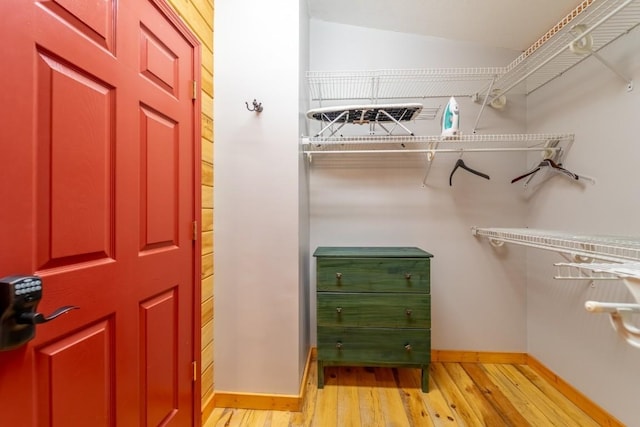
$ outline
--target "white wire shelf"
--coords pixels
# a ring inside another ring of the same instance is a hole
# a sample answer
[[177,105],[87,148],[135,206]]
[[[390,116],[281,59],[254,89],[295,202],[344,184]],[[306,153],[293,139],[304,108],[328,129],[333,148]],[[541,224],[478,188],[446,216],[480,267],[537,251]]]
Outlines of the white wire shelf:
[[[308,71],[306,75],[311,101],[367,100],[371,102],[399,99],[421,99],[453,96],[458,97],[469,96],[480,100],[490,93],[488,103],[506,93],[515,90],[529,94],[593,54],[604,63],[597,52],[610,43],[640,25],[640,0],[585,0],[549,30],[517,58],[505,67],[411,69],[356,70],[352,71]],[[590,40],[588,52],[570,48],[571,43]],[[574,28],[578,25],[582,26],[581,34]],[[604,64],[619,75],[611,66]]]
[[493,68],[450,68],[428,69],[397,69],[342,71],[308,71],[306,75],[312,101],[367,100],[374,102],[379,100],[402,99],[422,99],[436,97],[465,96],[472,96],[481,88],[495,79],[506,71],[503,66]]
[[[584,262],[590,260],[599,260],[610,263],[626,264],[640,263],[640,237],[611,236],[574,234],[554,231],[522,228],[486,228],[472,227],[472,235],[486,237],[494,244],[509,243],[522,245],[535,248],[554,251],[567,254]],[[640,269],[637,270],[640,278]]]
[[[529,94],[566,71],[599,50],[640,24],[640,0],[585,0],[510,64],[506,68],[505,72],[496,79],[493,86],[501,94],[506,93],[515,88],[520,89]],[[571,47],[572,43],[586,40],[590,37],[590,49],[582,52],[574,53]],[[582,26],[582,32],[577,32],[575,26]],[[520,83],[525,83],[523,87]]]
[[570,278],[587,278],[593,280],[602,279],[600,280],[627,278],[640,278],[640,262],[625,262],[621,263],[560,263],[556,265],[560,267],[571,268],[581,271],[586,271],[591,274],[588,276],[582,276],[579,274],[568,277]]
[[[310,154],[389,153],[440,153],[481,152],[534,151],[557,150],[557,142],[573,142],[574,134],[567,133],[551,134],[544,134],[501,134],[489,135],[475,134],[443,137],[439,136],[355,136],[333,137],[308,137],[302,138],[303,152]],[[493,144],[501,144],[501,147],[487,146]]]

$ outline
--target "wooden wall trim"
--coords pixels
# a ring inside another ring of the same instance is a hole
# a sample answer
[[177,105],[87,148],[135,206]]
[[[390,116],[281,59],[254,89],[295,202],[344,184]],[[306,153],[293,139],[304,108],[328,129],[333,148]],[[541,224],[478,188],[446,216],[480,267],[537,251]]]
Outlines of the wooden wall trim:
[[284,411],[298,412],[301,409],[302,397],[293,395],[263,394],[257,394],[214,391],[214,395],[215,407],[261,410]]
[[545,379],[550,383],[569,400],[595,420],[602,426],[617,427],[622,427],[625,425],[622,423],[575,388],[552,371],[532,356],[528,355],[526,364],[539,375]]
[[[310,371],[311,362],[316,353],[316,348],[310,348],[307,357],[298,395],[261,394],[214,391],[212,402],[212,407],[219,407],[244,409],[267,410],[298,412],[302,410]],[[206,418],[203,412],[203,419],[207,419]]]
[[449,350],[432,350],[431,357],[431,361],[433,362],[468,363],[484,363],[507,364],[527,364],[527,353],[485,352]]
[[205,399],[204,398],[201,407],[202,415],[201,420],[202,418],[203,423],[210,417],[213,412],[215,408],[215,401],[213,393],[212,395]]

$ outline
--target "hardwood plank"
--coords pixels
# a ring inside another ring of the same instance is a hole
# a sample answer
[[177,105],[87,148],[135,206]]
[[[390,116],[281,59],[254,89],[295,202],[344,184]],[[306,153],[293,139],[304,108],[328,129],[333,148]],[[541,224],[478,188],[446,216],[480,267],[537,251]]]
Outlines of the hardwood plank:
[[561,407],[532,383],[513,365],[495,365],[495,369],[499,370],[509,381],[516,385],[522,394],[522,398],[532,405],[537,407],[549,420],[549,422],[558,421],[567,426],[574,426],[579,427],[591,425],[587,420],[586,414],[582,413],[580,418],[568,415],[562,407]]
[[625,425],[589,399],[583,394],[542,364],[532,356],[528,356],[528,360],[527,365],[562,393],[566,398],[577,405],[602,426],[617,427],[622,427]]
[[211,413],[207,419],[203,419],[203,422],[202,427],[214,427],[219,419],[220,419],[222,415],[227,408],[214,408]]
[[435,425],[430,418],[423,400],[423,394],[421,390],[421,375],[420,370],[414,369],[394,369],[393,371],[397,376],[397,383],[401,389],[400,394],[410,425],[415,426],[422,426],[426,427]]
[[429,393],[423,396],[424,403],[431,420],[434,426],[453,426],[457,425],[456,420],[441,392],[437,387],[431,375],[429,378]]
[[316,409],[317,417],[314,417],[311,425],[315,427],[329,427],[338,425],[337,412],[338,384],[338,367],[325,367],[325,377],[324,388],[317,391],[317,396]]
[[536,404],[526,397],[520,388],[520,384],[513,381],[500,370],[496,364],[483,364],[484,370],[498,387],[499,386],[502,392],[513,405],[517,408],[519,413],[530,423],[535,426],[540,425],[548,425],[553,423],[545,415],[542,411]]
[[202,427],[218,427],[227,426],[234,414],[236,410],[229,408],[215,408],[209,418]]
[[375,375],[377,382],[377,387],[381,409],[383,415],[385,420],[385,425],[392,426],[404,426],[408,425],[408,418],[401,398],[399,392],[398,385],[394,378],[391,368],[375,368]]
[[455,382],[442,363],[432,363],[430,370],[436,389],[440,390],[444,398],[459,424],[467,426],[484,426],[483,422],[478,417],[469,403],[459,388],[455,387]]
[[340,420],[341,426],[348,427],[361,427],[361,422],[360,415],[356,373],[355,369],[351,367],[340,367],[338,378],[338,394],[337,419]]
[[382,414],[379,396],[376,388],[377,384],[374,368],[364,367],[357,367],[356,373],[358,384],[359,407],[362,425],[365,426],[373,426],[384,425],[384,415]]
[[533,370],[530,367],[523,365],[508,366],[510,370],[515,370],[533,386],[537,388],[544,396],[560,409],[562,416],[576,421],[581,426],[590,426],[594,427],[602,425],[591,418],[585,411],[584,412],[559,391],[548,383]]
[[242,425],[259,427],[263,427],[266,424],[267,418],[272,419],[270,412],[265,410],[247,410],[247,412]]
[[247,415],[250,410],[244,409],[232,409],[232,415],[229,419],[224,425],[226,427],[239,427],[249,425],[246,422]]
[[530,425],[527,421],[504,395],[500,389],[490,379],[481,365],[468,363],[460,364],[474,382],[483,393],[488,401],[496,408],[502,417],[505,425],[514,426],[525,426]]
[[475,414],[484,426],[497,426],[505,423],[498,411],[490,404],[482,390],[472,380],[459,363],[446,363],[442,365],[453,380],[453,386],[457,387],[462,396],[464,396]]
[[[291,413],[286,411],[273,411],[269,426],[270,427],[288,427],[290,424]],[[250,427],[250,425],[245,426]]]

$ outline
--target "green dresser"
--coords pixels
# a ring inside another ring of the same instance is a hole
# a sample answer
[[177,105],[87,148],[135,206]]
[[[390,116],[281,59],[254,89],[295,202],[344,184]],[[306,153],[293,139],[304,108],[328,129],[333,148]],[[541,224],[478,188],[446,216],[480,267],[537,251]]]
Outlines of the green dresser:
[[318,361],[318,388],[324,388],[324,367],[341,365],[352,366],[379,366],[421,368],[422,372],[422,391],[428,391],[428,369],[430,361],[430,259],[432,255],[416,247],[318,247],[314,253],[317,260],[317,335]]

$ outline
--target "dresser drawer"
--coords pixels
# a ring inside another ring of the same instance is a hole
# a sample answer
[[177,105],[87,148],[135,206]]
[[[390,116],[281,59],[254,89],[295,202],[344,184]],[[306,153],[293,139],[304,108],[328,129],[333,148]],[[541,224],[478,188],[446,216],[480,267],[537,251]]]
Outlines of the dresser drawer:
[[387,258],[363,258],[359,259],[347,258],[328,258],[317,258],[317,291],[348,292],[360,291],[371,292],[417,292],[430,293],[430,266],[428,258],[405,259]]
[[428,364],[430,360],[430,330],[412,329],[364,328],[344,328],[318,327],[318,359],[328,364],[345,362],[368,366],[409,364],[413,365]]
[[334,326],[338,327],[355,326],[380,327],[418,328],[430,328],[430,295],[426,294],[385,293],[334,293],[322,292],[317,294],[317,321],[319,326]]

